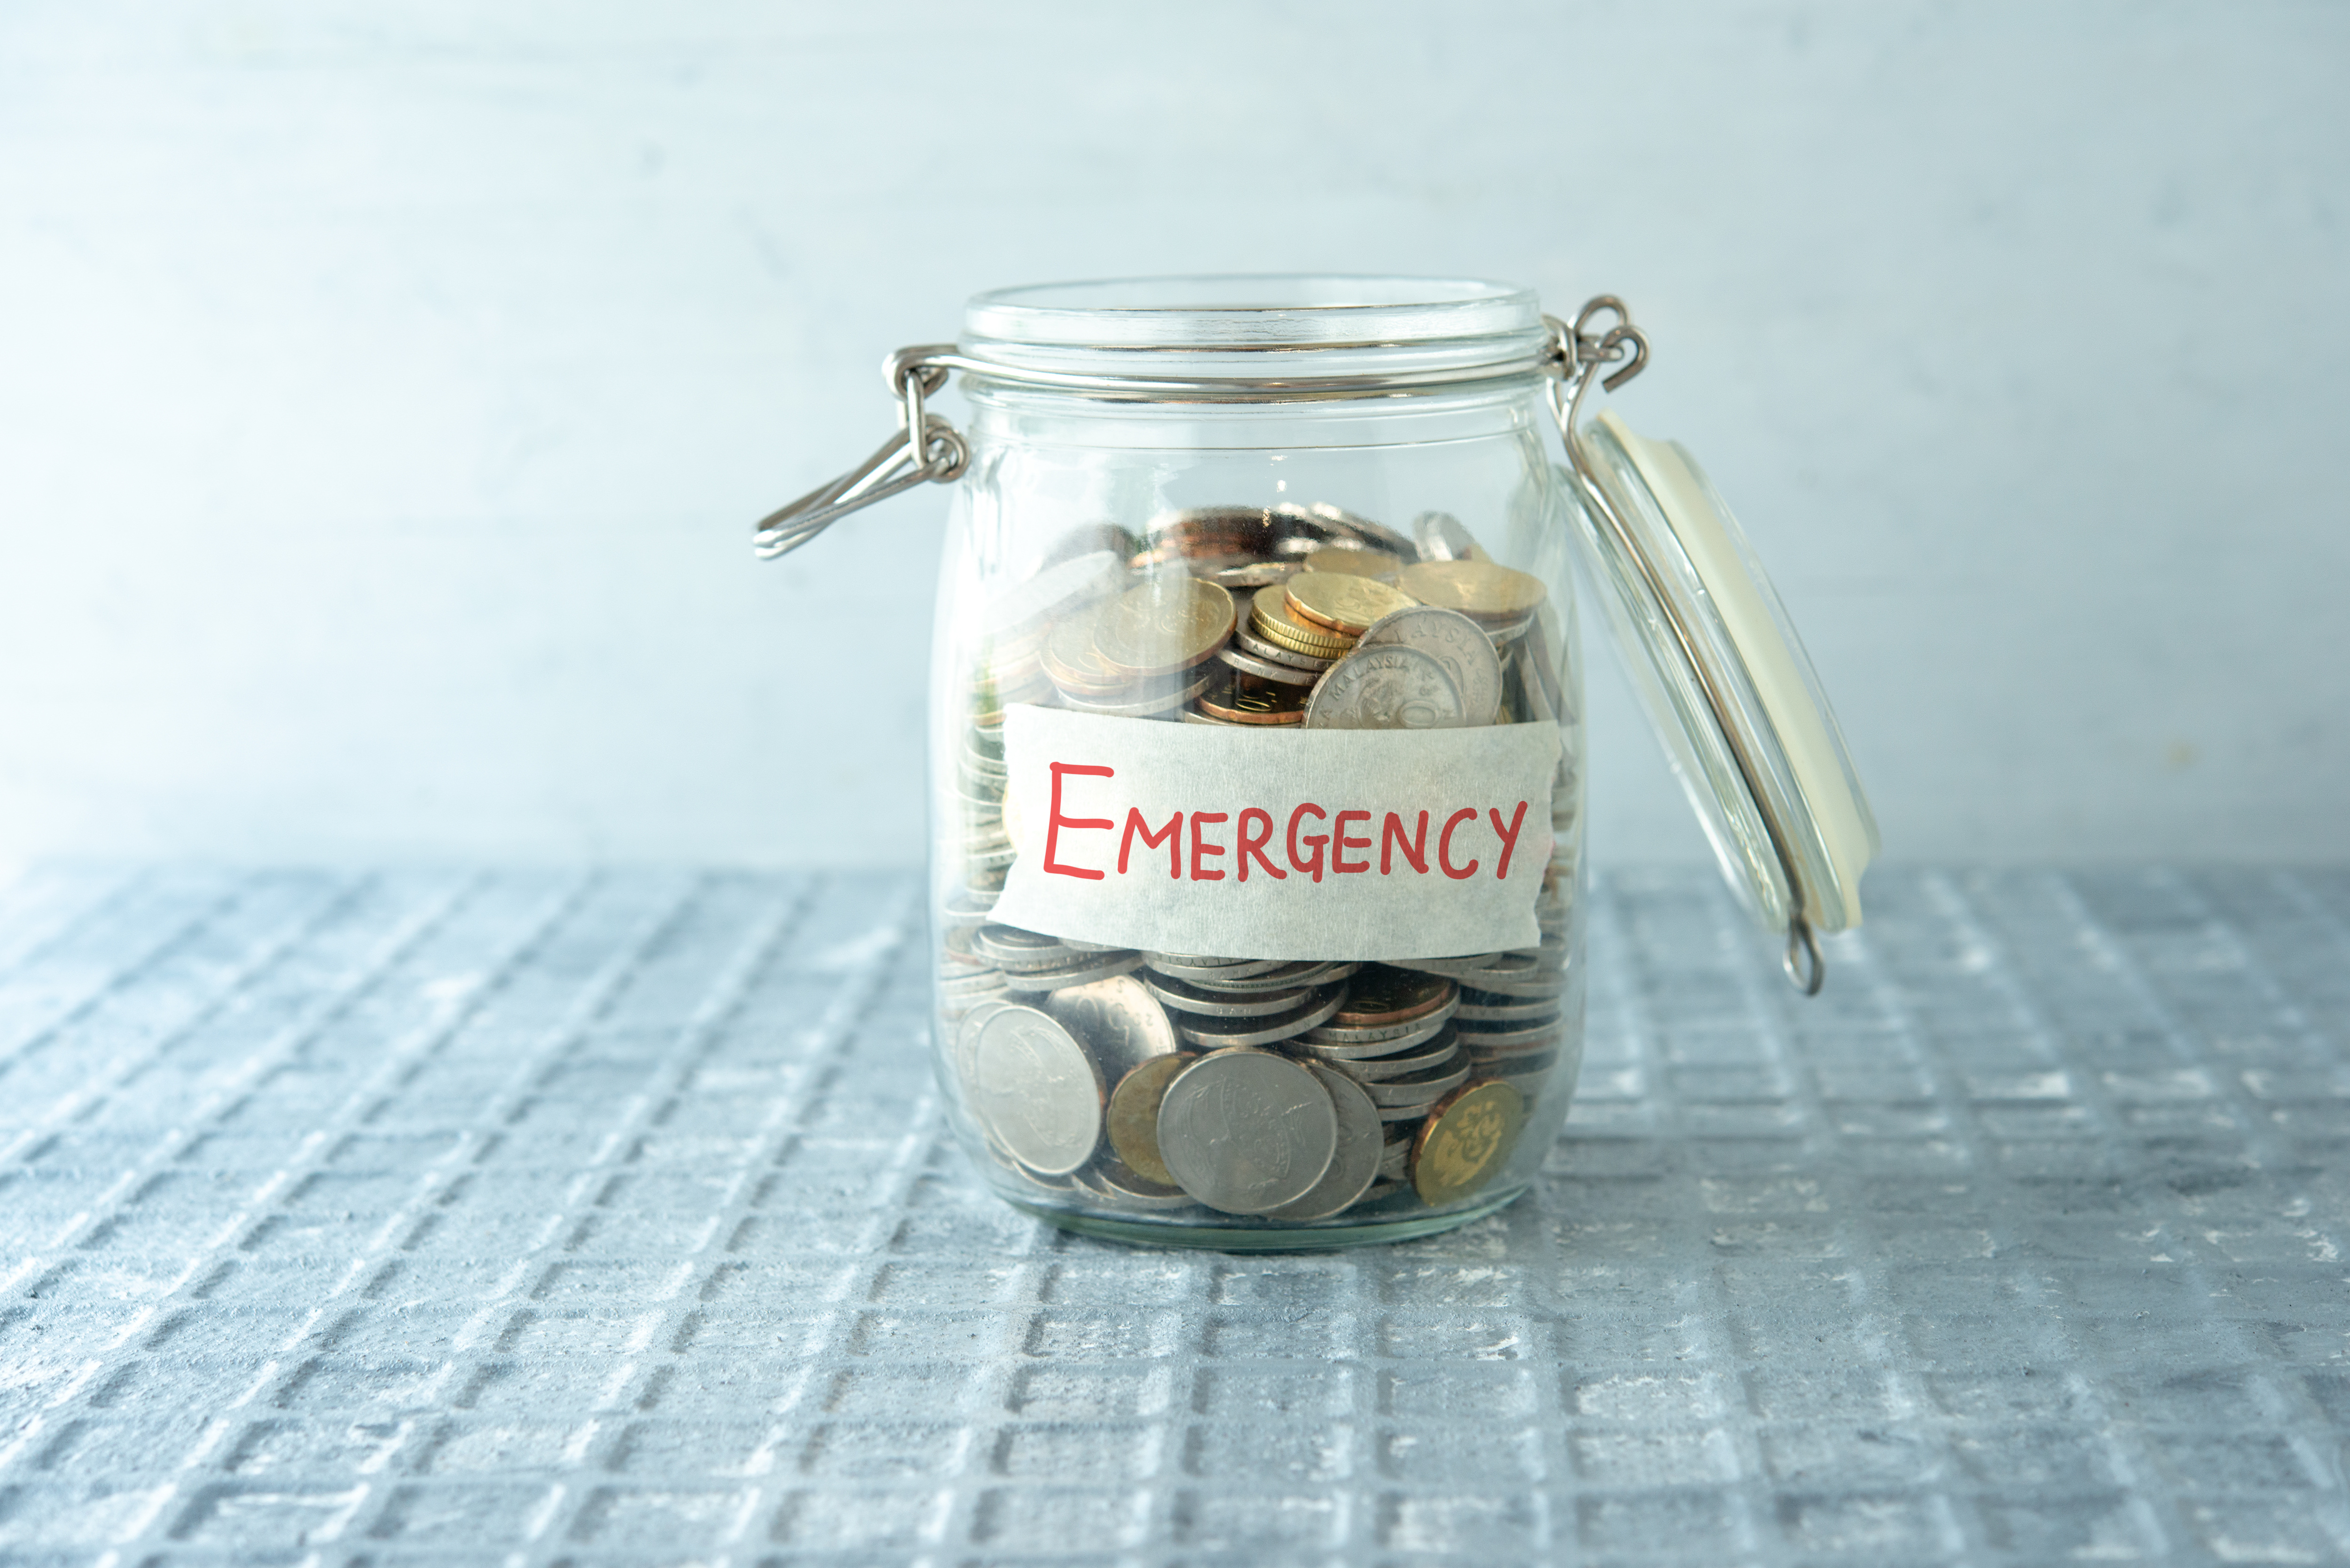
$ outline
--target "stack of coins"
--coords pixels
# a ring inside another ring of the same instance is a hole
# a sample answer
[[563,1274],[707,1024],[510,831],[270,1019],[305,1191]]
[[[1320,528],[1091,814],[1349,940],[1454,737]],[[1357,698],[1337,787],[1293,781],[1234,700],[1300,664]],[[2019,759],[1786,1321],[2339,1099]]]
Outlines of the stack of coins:
[[1539,946],[1520,951],[1365,963],[1139,951],[1010,928],[990,919],[1014,851],[1004,818],[1003,710],[1024,701],[1122,718],[1280,729],[1457,728],[1549,719],[1573,729],[1556,664],[1565,629],[1539,579],[1491,563],[1455,519],[1427,514],[1410,539],[1328,505],[1201,508],[1156,519],[1139,542],[1105,524],[1065,543],[1001,595],[969,648],[970,699],[942,857],[958,873],[939,912],[941,1010],[953,1087],[1016,1194],[1060,1206],[1139,1216],[1210,1210],[1289,1224],[1448,1205],[1472,1199],[1507,1163],[1519,1128],[1566,1068],[1576,785],[1572,743],[1555,775],[1552,818],[1557,843],[1536,904]]

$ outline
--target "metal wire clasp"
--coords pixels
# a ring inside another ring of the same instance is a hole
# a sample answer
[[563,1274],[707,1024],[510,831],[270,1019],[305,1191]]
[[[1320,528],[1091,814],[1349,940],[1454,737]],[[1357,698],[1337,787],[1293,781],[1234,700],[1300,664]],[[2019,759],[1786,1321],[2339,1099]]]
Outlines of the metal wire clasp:
[[[1545,316],[1551,333],[1549,400],[1586,504],[1607,532],[1622,560],[1644,579],[1701,690],[1728,745],[1744,787],[1762,822],[1795,908],[1789,917],[1782,966],[1792,985],[1807,996],[1819,993],[1825,980],[1825,963],[1817,940],[1801,908],[1802,889],[1786,832],[1759,783],[1759,768],[1738,740],[1726,699],[1697,651],[1690,630],[1675,618],[1657,565],[1647,557],[1626,522],[1617,515],[1575,436],[1575,419],[1582,400],[1601,367],[1617,367],[1597,379],[1602,389],[1612,391],[1645,369],[1650,352],[1646,336],[1631,323],[1628,309],[1618,297],[1603,295],[1587,301],[1571,324]],[[1603,331],[1599,322],[1612,317]]]
[[925,400],[944,387],[950,371],[933,359],[955,353],[954,345],[930,345],[899,349],[884,362],[885,378],[899,405],[899,430],[864,462],[843,475],[790,503],[762,519],[754,528],[754,555],[763,559],[776,557],[802,545],[842,516],[927,482],[949,482],[960,477],[968,467],[970,453],[967,441],[943,417],[926,411]]

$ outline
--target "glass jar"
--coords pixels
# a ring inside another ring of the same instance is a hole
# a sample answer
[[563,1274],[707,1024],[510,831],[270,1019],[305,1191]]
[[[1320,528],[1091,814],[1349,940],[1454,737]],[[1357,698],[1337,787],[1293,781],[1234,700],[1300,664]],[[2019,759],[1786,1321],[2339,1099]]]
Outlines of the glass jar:
[[[1619,443],[1551,461],[1545,429],[1573,430],[1575,401],[1600,373],[1614,387],[1645,364],[1647,345],[1611,298],[1561,324],[1523,289],[1470,280],[1284,277],[1139,280],[1006,290],[972,300],[962,345],[905,350],[888,362],[902,429],[863,466],[763,523],[762,552],[788,550],[854,507],[927,480],[955,485],[931,649],[930,879],[937,1074],[956,1133],[984,1180],[1009,1201],[1059,1226],[1135,1241],[1234,1249],[1331,1247],[1429,1233],[1491,1213],[1528,1188],[1569,1106],[1583,1045],[1583,694],[1569,553],[1641,526],[1640,502],[1608,489],[1633,462]],[[1752,873],[1780,840],[1768,779],[1753,779],[1749,810],[1717,809],[1716,846]],[[1818,967],[1804,919],[1850,890],[1805,898],[1800,852],[1749,903]],[[1681,742],[1683,782],[1714,794],[1754,762]],[[961,432],[926,407],[951,370],[972,410]],[[1611,607],[1630,634],[1657,603]],[[1652,680],[1656,701],[1693,701]]]

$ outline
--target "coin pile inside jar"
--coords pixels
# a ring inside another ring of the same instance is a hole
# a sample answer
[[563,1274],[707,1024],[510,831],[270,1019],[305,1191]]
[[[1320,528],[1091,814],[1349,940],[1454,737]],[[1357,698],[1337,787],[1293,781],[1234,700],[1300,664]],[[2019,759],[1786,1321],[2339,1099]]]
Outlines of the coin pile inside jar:
[[952,843],[962,882],[941,909],[941,1003],[955,1088],[1004,1174],[1042,1201],[1145,1215],[1196,1209],[1305,1223],[1377,1203],[1404,1212],[1469,1199],[1498,1172],[1554,1077],[1571,1087],[1566,965],[1575,872],[1573,742],[1565,746],[1552,802],[1555,845],[1536,904],[1540,945],[1522,950],[1371,964],[1140,951],[1023,930],[989,919],[1014,854],[1004,819],[1003,710],[1018,701],[1135,719],[1281,729],[1455,728],[1550,719],[1573,726],[1558,681],[1559,622],[1540,579],[1486,561],[1457,521],[1432,513],[1405,536],[1332,507],[1202,508],[1158,520],[1142,540],[1106,526],[1072,537],[995,604],[972,663],[970,721],[957,764]]

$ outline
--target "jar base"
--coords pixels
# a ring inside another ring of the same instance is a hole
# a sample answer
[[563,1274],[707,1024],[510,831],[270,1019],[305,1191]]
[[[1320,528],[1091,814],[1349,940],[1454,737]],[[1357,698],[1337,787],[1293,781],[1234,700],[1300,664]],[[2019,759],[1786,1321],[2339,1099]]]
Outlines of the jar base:
[[1496,1212],[1523,1196],[1529,1187],[1518,1186],[1462,1208],[1385,1220],[1324,1226],[1290,1225],[1258,1228],[1209,1224],[1176,1224],[1110,1218],[1006,1199],[1014,1208],[1056,1228],[1075,1233],[1139,1246],[1245,1253],[1323,1251],[1403,1241],[1449,1231]]

